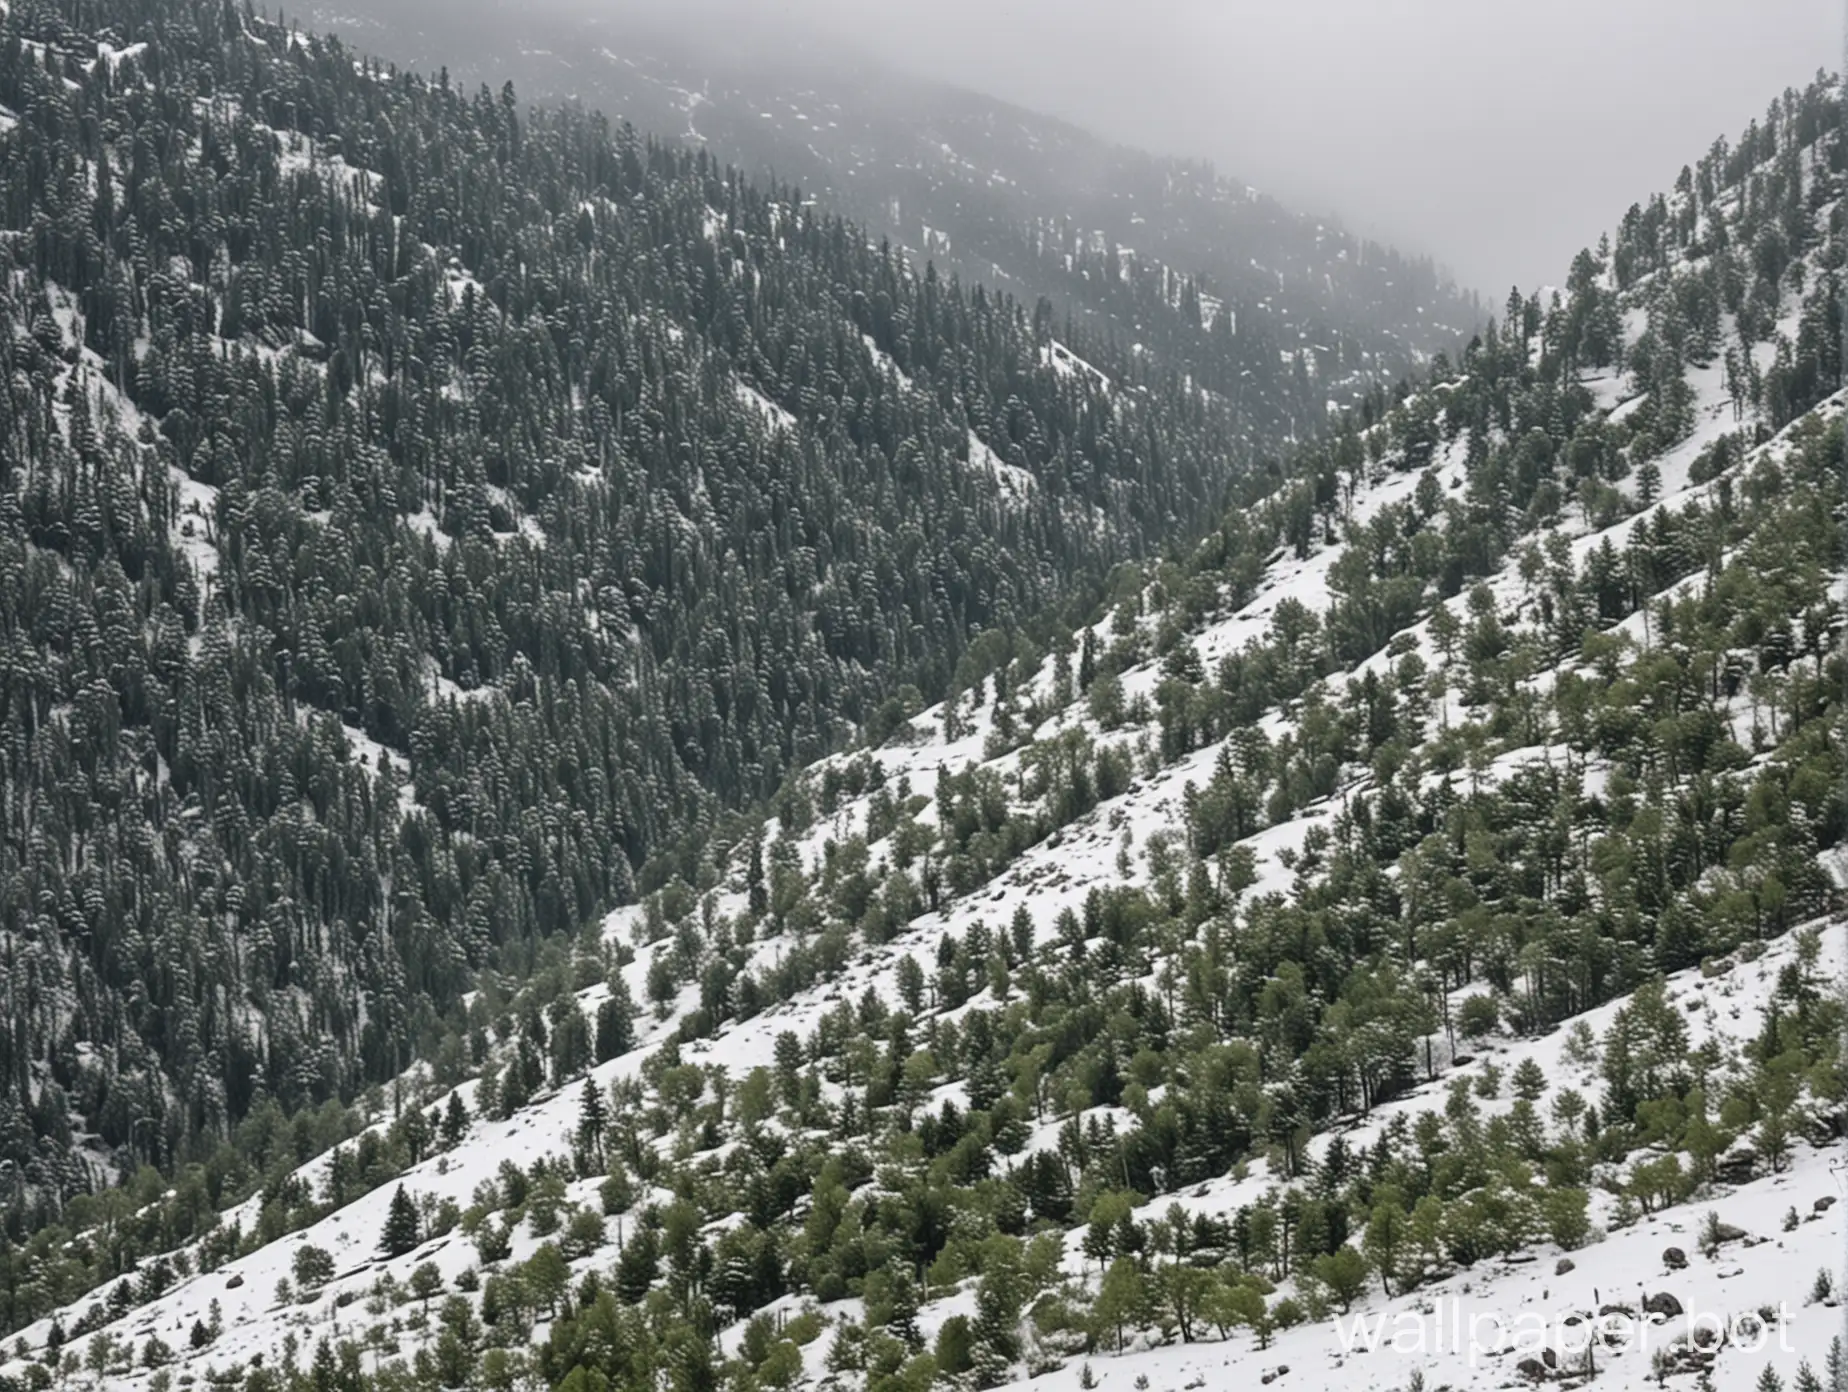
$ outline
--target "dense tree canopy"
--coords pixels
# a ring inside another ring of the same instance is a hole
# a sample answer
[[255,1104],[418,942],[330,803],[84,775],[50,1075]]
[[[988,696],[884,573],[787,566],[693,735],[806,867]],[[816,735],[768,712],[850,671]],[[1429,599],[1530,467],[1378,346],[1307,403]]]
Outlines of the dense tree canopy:
[[[979,633],[1011,631],[1208,516],[1242,462],[1318,400],[1255,319],[1218,338],[1252,385],[1237,405],[1105,342],[1054,345],[1052,314],[911,267],[786,188],[764,187],[579,111],[525,111],[513,96],[399,73],[225,3],[28,3],[12,6],[0,38],[5,400],[0,406],[0,716],[4,729],[0,913],[11,992],[0,1059],[0,1147],[50,1205],[96,1178],[74,1138],[161,1163],[214,1146],[259,1098],[298,1109],[398,1073],[484,967],[524,974],[540,941],[571,931],[711,850],[725,809],[749,806],[881,710],[901,714],[944,686]],[[1114,376],[1073,369],[1069,353],[1097,357]]]

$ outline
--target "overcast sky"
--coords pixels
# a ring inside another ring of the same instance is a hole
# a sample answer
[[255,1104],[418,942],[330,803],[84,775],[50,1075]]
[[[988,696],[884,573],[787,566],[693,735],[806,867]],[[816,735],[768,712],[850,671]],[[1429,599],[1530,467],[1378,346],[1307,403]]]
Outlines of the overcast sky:
[[1468,284],[1492,293],[1559,280],[1571,256],[1651,191],[1663,189],[1721,133],[1734,134],[1779,92],[1841,62],[1841,0],[913,0],[755,0],[754,8],[776,4],[896,62],[1073,120],[1101,134],[1166,152],[1200,156],[1306,212],[1338,212],[1348,227],[1435,256]]

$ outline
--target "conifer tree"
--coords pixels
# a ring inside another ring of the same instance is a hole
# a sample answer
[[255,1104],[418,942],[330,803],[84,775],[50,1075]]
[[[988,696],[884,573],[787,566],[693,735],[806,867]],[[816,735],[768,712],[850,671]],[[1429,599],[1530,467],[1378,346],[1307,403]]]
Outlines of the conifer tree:
[[388,1258],[400,1256],[415,1249],[420,1243],[421,1222],[416,1205],[403,1186],[399,1184],[394,1191],[381,1235],[381,1249]]

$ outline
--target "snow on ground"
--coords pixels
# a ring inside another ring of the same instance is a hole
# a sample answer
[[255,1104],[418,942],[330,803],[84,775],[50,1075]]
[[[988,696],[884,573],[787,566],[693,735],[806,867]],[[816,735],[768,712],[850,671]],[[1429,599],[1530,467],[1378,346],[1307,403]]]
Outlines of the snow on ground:
[[[1222,1342],[1210,1331],[1198,1342],[1095,1355],[1016,1386],[1075,1392],[1087,1361],[1097,1388],[1110,1392],[1242,1386],[1285,1379],[1282,1385],[1350,1392],[1411,1388],[1495,1389],[1524,1385],[1517,1364],[1550,1349],[1563,1369],[1579,1366],[1596,1315],[1602,1343],[1596,1353],[1601,1386],[1639,1390],[1653,1383],[1651,1354],[1710,1329],[1727,1329],[1727,1344],[1716,1356],[1711,1385],[1720,1392],[1747,1392],[1768,1363],[1789,1387],[1803,1360],[1822,1373],[1830,1341],[1843,1331],[1839,1309],[1805,1303],[1817,1269],[1840,1267],[1840,1206],[1818,1213],[1816,1200],[1841,1198],[1840,1155],[1813,1150],[1782,1175],[1759,1180],[1706,1202],[1675,1207],[1569,1255],[1574,1268],[1559,1275],[1557,1248],[1484,1263],[1400,1297],[1384,1299],[1376,1282],[1351,1314],[1281,1332],[1266,1350],[1245,1330]],[[1728,1244],[1712,1262],[1695,1250],[1695,1229],[1709,1207],[1753,1236],[1749,1242]],[[1663,1294],[1673,1296],[1684,1312],[1678,1319],[1642,1315],[1642,1300]],[[1669,1272],[1661,1255],[1671,1245],[1688,1254],[1687,1269]],[[1783,1233],[1784,1214],[1792,1207],[1800,1214],[1797,1228]],[[1760,1308],[1772,1310],[1776,1327],[1760,1328]],[[1667,1385],[1690,1388],[1695,1380],[1682,1374]]]
[[444,269],[445,288],[452,305],[461,305],[471,291],[478,302],[485,304],[491,303],[487,298],[485,288],[458,260],[451,257]]
[[[180,1373],[244,1362],[259,1354],[274,1361],[291,1331],[308,1342],[354,1335],[367,1321],[361,1299],[384,1274],[402,1283],[426,1260],[436,1265],[450,1289],[456,1276],[479,1262],[473,1242],[458,1231],[429,1239],[407,1255],[387,1260],[378,1249],[391,1199],[400,1182],[409,1192],[468,1206],[478,1185],[494,1180],[504,1159],[526,1164],[546,1153],[568,1156],[578,1116],[582,1083],[544,1094],[504,1122],[477,1119],[464,1145],[433,1157],[309,1227],[210,1272],[186,1278],[161,1297],[99,1331],[139,1346],[155,1334],[175,1349]],[[287,1306],[276,1298],[278,1282],[291,1276],[295,1252],[312,1244],[331,1254],[337,1275],[325,1286]],[[591,1076],[604,1089],[617,1078],[632,1076],[676,1022],[642,1026],[642,1046],[592,1071]],[[188,1341],[193,1322],[207,1320],[214,1299],[220,1307],[224,1333],[205,1350],[193,1353]],[[221,1216],[224,1224],[252,1230],[260,1212],[260,1195]],[[7,1346],[16,1352],[20,1338],[33,1348],[41,1348],[52,1323],[48,1317],[24,1328]],[[324,1189],[330,1155],[321,1155],[296,1172],[319,1192]],[[567,1199],[600,1209],[596,1179],[572,1182]],[[606,1265],[615,1253],[616,1227],[611,1223],[608,1249],[574,1263],[574,1273]],[[511,1258],[517,1261],[529,1256],[542,1240],[524,1228],[513,1235]],[[111,1387],[145,1388],[152,1374],[139,1370],[111,1375]],[[20,1372],[24,1365],[17,1359],[0,1365],[0,1374]],[[457,1089],[472,1108],[474,1082]],[[104,1295],[99,1290],[79,1303],[79,1311]],[[645,977],[647,952],[637,957]]]
[[[790,1003],[689,1050],[691,1056],[736,1068],[749,1066],[784,1028],[804,1034],[839,997],[853,998],[871,986],[891,996],[899,960],[908,953],[928,962],[944,933],[963,933],[978,920],[1002,928],[1020,907],[1028,907],[1042,941],[1066,907],[1078,912],[1093,889],[1149,880],[1145,849],[1151,836],[1184,829],[1183,800],[1188,786],[1202,787],[1211,777],[1222,747],[1215,743],[1135,779],[1126,792],[1033,845],[992,881],[911,923],[891,944],[863,955],[828,991],[828,999]],[[1320,614],[1333,600],[1328,578],[1339,549],[1318,541],[1303,558],[1285,550],[1274,557],[1251,602],[1193,635],[1192,644],[1210,674],[1220,659],[1267,634],[1279,603],[1287,597]],[[991,703],[967,713],[967,728],[954,742],[941,739],[942,706],[922,712],[911,724],[926,736],[867,751],[884,773],[885,786],[929,795],[940,768],[953,773],[982,764],[1013,786],[1021,768],[1018,750],[990,761],[984,750],[994,717]],[[1689,375],[1696,397],[1695,431],[1659,460],[1664,496],[1604,531],[1581,532],[1563,520],[1559,525],[1579,561],[1607,538],[1621,546],[1638,519],[1656,508],[1679,508],[1718,489],[1717,480],[1690,486],[1687,472],[1694,458],[1734,426],[1719,372],[1698,369]],[[1258,878],[1251,895],[1286,891],[1294,880],[1293,862],[1311,828],[1328,820],[1367,780],[1366,770],[1353,769],[1333,794],[1243,842],[1254,853]],[[1557,744],[1495,750],[1486,764],[1452,774],[1453,781],[1480,789],[1493,788],[1520,769],[1546,764],[1574,772],[1589,791],[1601,786],[1605,769],[1572,758]],[[1348,502],[1343,522],[1359,526],[1412,495],[1420,474],[1376,465]],[[850,801],[799,839],[803,863],[818,868],[828,843],[864,826],[871,793]],[[1106,733],[1077,704],[1054,715],[1036,736],[1074,727],[1130,750],[1155,736],[1154,723]],[[1485,581],[1505,619],[1513,620],[1528,596],[1517,556],[1511,554],[1502,570]],[[1446,497],[1464,483],[1465,440],[1444,445],[1432,465]],[[1153,695],[1161,679],[1161,662],[1152,658],[1130,668],[1120,677],[1126,702]],[[1384,668],[1390,649],[1384,648],[1353,671],[1335,674],[1321,685],[1331,698],[1363,670]],[[1728,470],[1736,478],[1788,443],[1788,431]],[[1407,631],[1428,662],[1439,661],[1427,619]],[[1453,691],[1432,720],[1456,724],[1469,718]],[[1272,741],[1290,724],[1285,712],[1271,711],[1259,726]],[[1050,689],[1051,659],[1021,689],[1027,695]],[[1617,386],[1605,378],[1593,388],[1607,402],[1620,399]],[[720,899],[720,912],[737,912],[742,898],[735,892]],[[883,870],[885,846],[871,846],[873,874]],[[1467,595],[1448,601],[1454,615],[1466,616]],[[1824,420],[1842,409],[1839,399],[1818,408]],[[1643,640],[1640,612],[1624,630]],[[1092,632],[1101,651],[1110,640],[1102,625]],[[932,824],[936,809],[927,805],[917,819]],[[1127,850],[1127,877],[1117,862]]]
[[[1281,1332],[1270,1350],[1258,1350],[1251,1335],[1092,1357],[1099,1388],[1125,1388],[1144,1375],[1156,1389],[1230,1385],[1288,1366],[1303,1386],[1353,1390],[1408,1387],[1416,1373],[1428,1387],[1500,1388],[1515,1382],[1515,1364],[1539,1349],[1514,1343],[1545,1330],[1545,1344],[1562,1354],[1585,1347],[1585,1319],[1614,1304],[1640,1315],[1643,1297],[1667,1291],[1683,1306],[1684,1317],[1658,1325],[1613,1315],[1607,1327],[1626,1341],[1597,1355],[1614,1386],[1641,1388],[1650,1377],[1650,1354],[1704,1318],[1732,1327],[1762,1307],[1784,1305],[1784,1322],[1755,1353],[1743,1332],[1717,1357],[1715,1388],[1751,1388],[1768,1360],[1788,1383],[1804,1357],[1820,1372],[1830,1340],[1844,1328],[1839,1309],[1804,1303],[1820,1268],[1840,1273],[1843,1183],[1848,1148],[1838,1143],[1822,1149],[1800,1144],[1790,1168],[1644,1218],[1628,1227],[1611,1229],[1614,1200],[1594,1190],[1594,1241],[1569,1253],[1549,1243],[1456,1271],[1407,1295],[1384,1297],[1375,1279],[1352,1315]],[[1712,1039],[1730,1056],[1757,1030],[1780,972],[1795,958],[1795,934],[1773,942],[1755,962],[1738,962],[1709,979],[1697,968],[1668,978],[1666,999],[1686,1014],[1689,1051]],[[1451,1073],[1478,1079],[1492,1066],[1504,1075],[1497,1099],[1477,1101],[1486,1118],[1512,1106],[1506,1080],[1525,1058],[1535,1060],[1550,1084],[1543,1112],[1553,1092],[1570,1085],[1595,1098],[1598,1080],[1567,1051],[1568,1026],[1536,1039],[1501,1039]],[[1187,1214],[1223,1216],[1260,1197],[1277,1180],[1262,1164],[1244,1179],[1222,1178],[1143,1206],[1143,1220],[1161,1217],[1176,1203]],[[1374,1144],[1394,1118],[1445,1108],[1448,1077],[1311,1142],[1318,1155],[1337,1133],[1353,1149]],[[1709,1259],[1697,1250],[1697,1227],[1709,1209],[1748,1234]],[[1848,956],[1848,921],[1826,924],[1818,976],[1838,980]],[[1032,1383],[1033,1388],[1076,1389],[1080,1370],[1077,1361]],[[1624,1000],[1578,1016],[1601,1038]],[[1082,1230],[1067,1235],[1067,1271],[1083,1271]],[[1688,1257],[1686,1270],[1669,1271],[1662,1254],[1673,1245]],[[1799,1221],[1784,1229],[1791,1209]]]
[[434,660],[426,657],[425,667],[433,700],[452,700],[462,703],[486,700],[498,689],[493,684],[486,684],[471,688],[464,688],[454,681],[440,673]]
[[501,486],[490,484],[485,489],[491,503],[503,510],[514,521],[514,532],[524,537],[535,546],[543,546],[547,543],[544,531],[538,520],[525,510],[511,491]]
[[279,170],[282,176],[315,174],[332,181],[358,199],[368,200],[379,177],[372,171],[353,166],[341,155],[328,153],[313,139],[295,131],[273,129],[258,122],[258,129],[266,131],[277,139],[279,151]]
[[440,554],[447,551],[453,543],[453,539],[443,531],[439,521],[427,505],[415,513],[409,514],[404,519],[407,526],[413,531],[430,539]]
[[1113,384],[1108,375],[1074,353],[1062,343],[1054,341],[1041,351],[1041,361],[1065,377],[1086,377],[1100,387],[1108,388]]
[[994,478],[1001,486],[1004,493],[1017,497],[1023,497],[1034,489],[1034,476],[1025,469],[1007,463],[971,430],[968,437],[969,459],[971,464]]
[[[1000,484],[1003,494],[1015,498],[1023,498],[1034,488],[1035,480],[1031,472],[1006,462],[973,430],[968,431],[968,460],[972,466],[992,477]],[[896,381],[901,390],[907,392],[916,390],[913,380],[888,353],[881,349],[872,335],[861,333],[861,339],[876,368]]]
[[[54,320],[65,343],[75,350],[76,364],[57,371],[54,414],[68,433],[72,408],[65,403],[66,387],[74,385],[87,397],[94,428],[105,431],[111,424],[131,440],[141,438],[144,430],[152,430],[153,422],[116,386],[103,359],[85,343],[85,321],[76,298],[55,284],[46,290]],[[216,579],[220,559],[216,541],[218,487],[199,481],[177,465],[169,465],[169,477],[178,498],[170,528],[174,543],[191,564],[206,591]]]
[[[1714,1387],[1745,1392],[1768,1360],[1788,1381],[1803,1357],[1819,1368],[1841,1321],[1834,1309],[1804,1303],[1817,1271],[1839,1260],[1839,1209],[1819,1213],[1816,1201],[1842,1198],[1843,1146],[1818,1149],[1800,1143],[1789,1168],[1612,1230],[1613,1201],[1598,1194],[1592,1242],[1570,1253],[1571,1271],[1559,1270],[1560,1250],[1548,1244],[1465,1268],[1409,1294],[1386,1298],[1374,1284],[1351,1315],[1280,1332],[1264,1351],[1248,1335],[1094,1355],[1088,1360],[1099,1387],[1179,1389],[1223,1385],[1290,1367],[1301,1385],[1335,1389],[1400,1388],[1421,1372],[1426,1385],[1489,1389],[1510,1385],[1518,1359],[1538,1355],[1531,1336],[1566,1355],[1582,1344],[1584,1318],[1607,1306],[1639,1308],[1644,1297],[1667,1291],[1687,1313],[1659,1326],[1612,1315],[1607,1328],[1628,1341],[1598,1353],[1615,1386],[1641,1387],[1650,1372],[1649,1351],[1688,1329],[1688,1317],[1721,1323],[1731,1331],[1715,1366]],[[383,1186],[310,1227],[210,1273],[193,1276],[103,1331],[138,1345],[155,1334],[177,1350],[182,1372],[277,1355],[286,1336],[352,1336],[369,1322],[362,1301],[382,1274],[401,1282],[423,1261],[435,1264],[448,1287],[478,1260],[472,1243],[459,1233],[433,1238],[405,1256],[386,1260],[376,1246],[396,1183]],[[468,1205],[478,1185],[494,1180],[503,1161],[569,1154],[581,1084],[543,1095],[505,1122],[477,1120],[461,1147],[416,1165],[401,1180],[409,1191]],[[1709,977],[1696,969],[1668,978],[1667,1000],[1685,1013],[1691,1050],[1710,1038],[1730,1057],[1757,1029],[1767,999],[1797,949],[1793,934]],[[1492,1065],[1505,1079],[1497,1097],[1476,1104],[1489,1116],[1510,1106],[1505,1080],[1524,1058],[1537,1062],[1554,1090],[1570,1085],[1595,1095],[1596,1079],[1567,1049],[1567,1028],[1534,1039],[1497,1039],[1453,1071],[1338,1131],[1351,1148],[1373,1143],[1395,1117],[1445,1107],[1449,1076],[1482,1077]],[[690,1057],[746,1070],[770,1057],[774,1035],[824,1003],[813,1001],[736,1026],[710,1049],[688,1051]],[[1145,1205],[1139,1216],[1153,1219],[1174,1206],[1220,1217],[1259,1197],[1275,1179],[1261,1163],[1243,1177],[1224,1177]],[[325,1287],[286,1306],[275,1295],[298,1250],[311,1243],[332,1254],[337,1275]],[[678,1011],[648,1025],[640,1047],[590,1073],[599,1088],[631,1075],[677,1023]],[[1748,1234],[1709,1259],[1697,1251],[1696,1228],[1709,1209]],[[1842,970],[1848,922],[1825,924],[1818,975],[1831,978]],[[225,1332],[204,1351],[191,1353],[187,1335],[218,1301]],[[1741,1319],[1783,1303],[1763,1351],[1754,1352]],[[1084,1360],[1032,1380],[1035,1388],[1076,1389]],[[974,1298],[966,1291],[926,1307],[927,1333]],[[574,1272],[608,1265],[618,1236],[612,1222],[602,1251],[573,1263]],[[1083,1275],[1082,1230],[1067,1236],[1066,1271]],[[643,947],[625,974],[638,994],[654,947]],[[1623,1002],[1613,1002],[1581,1018],[1600,1036]],[[541,1240],[525,1229],[513,1234],[512,1260],[527,1257]],[[595,1179],[570,1184],[567,1198],[595,1207]],[[329,1159],[323,1155],[299,1172],[313,1185],[323,1185]],[[258,1213],[254,1199],[224,1218],[249,1228]],[[1671,1245],[1687,1253],[1687,1269],[1668,1271],[1662,1254]],[[1123,1127],[1134,1119],[1120,1108],[1085,1114]],[[858,993],[843,979],[824,988],[829,1003]],[[21,1331],[29,1346],[42,1346],[49,1319]],[[1060,1118],[1040,1127],[1030,1147],[1052,1144]],[[117,1374],[112,1386],[145,1387],[148,1373]],[[599,985],[580,994],[587,1011],[604,995]],[[402,1337],[400,1355],[434,1331]],[[1311,1142],[1318,1153],[1335,1132]],[[458,1090],[472,1102],[473,1083]]]
[[137,58],[149,48],[147,42],[136,42],[118,50],[107,42],[97,44],[97,57],[114,73],[124,61]]
[[[374,777],[383,775],[408,780],[410,766],[408,756],[401,752],[390,749],[357,727],[343,722],[341,728],[348,750],[349,758]],[[414,800],[413,788],[408,781],[403,781],[398,790],[402,810],[408,811]]]
[[[998,928],[1027,905],[1042,936],[1064,908],[1079,909],[1092,889],[1148,879],[1143,850],[1152,834],[1180,829],[1185,789],[1206,784],[1220,755],[1220,745],[1212,745],[1135,779],[1128,791],[1031,847],[992,882],[911,924],[892,945],[864,955],[836,985],[854,995],[872,985],[890,993],[898,960],[907,953],[931,954],[944,932],[963,932],[978,919]],[[1210,674],[1220,659],[1265,636],[1284,597],[1322,614],[1333,600],[1328,578],[1340,549],[1319,539],[1302,558],[1285,549],[1273,558],[1249,603],[1191,636],[1193,647]],[[1658,460],[1663,496],[1602,532],[1573,527],[1569,518],[1557,524],[1578,561],[1606,540],[1621,546],[1638,520],[1657,508],[1680,508],[1717,490],[1718,483],[1689,484],[1689,466],[1714,440],[1736,428],[1719,369],[1694,369],[1688,377],[1695,396],[1695,425],[1690,435]],[[994,720],[991,704],[968,713],[966,730],[953,742],[941,739],[942,706],[922,712],[911,725],[927,734],[867,752],[881,766],[886,786],[929,795],[939,769],[955,772],[983,764],[1011,783],[1020,771],[1018,751],[989,761],[984,748]],[[1352,770],[1333,796],[1248,839],[1260,875],[1253,894],[1286,890],[1294,877],[1289,865],[1311,826],[1323,821],[1366,781],[1365,770]],[[1373,464],[1343,511],[1343,525],[1361,525],[1412,496],[1420,474]],[[1454,776],[1477,787],[1493,787],[1519,769],[1546,762],[1569,768],[1565,749],[1544,744],[1493,752],[1487,764]],[[819,866],[827,843],[862,827],[872,794],[851,800],[800,838],[799,851],[809,867]],[[1036,736],[1074,727],[1131,750],[1156,733],[1153,723],[1109,733],[1099,730],[1080,705],[1055,714]],[[1514,554],[1485,582],[1505,620],[1514,622],[1529,597]],[[1451,496],[1465,480],[1466,440],[1456,439],[1443,446],[1432,464],[1443,496]],[[765,1042],[748,1029],[727,1031],[705,1048],[714,1062],[743,1063]],[[1132,666],[1121,678],[1125,701],[1152,696],[1161,680],[1161,662],[1153,659]],[[825,1007],[793,1005],[769,1013],[775,1029],[807,1029]],[[1331,698],[1358,673],[1387,666],[1390,644],[1351,672],[1335,674],[1322,685]],[[1605,408],[1624,400],[1623,384],[1607,376],[1586,382]],[[1439,661],[1427,619],[1406,634],[1431,664]],[[1453,724],[1468,718],[1452,691],[1433,718]],[[1028,696],[1050,690],[1051,659],[1020,689]],[[1728,471],[1737,478],[1763,453],[1783,449],[1788,431]],[[1272,711],[1260,726],[1273,741],[1289,722],[1284,712]],[[1605,770],[1579,762],[1574,770],[1588,788],[1600,784]],[[1051,359],[1063,371],[1077,371],[1061,352],[1056,344]],[[735,892],[720,901],[720,912],[735,912],[741,902]],[[1454,615],[1465,617],[1467,595],[1448,601]],[[1117,868],[1118,851],[1129,849],[1129,876]],[[880,872],[885,847],[874,844],[872,870]],[[1101,650],[1111,641],[1101,625],[1092,635]],[[1842,409],[1839,399],[1819,409],[1825,419]],[[934,807],[926,806],[918,820],[934,822]],[[1628,625],[1642,639],[1640,613]]]
[[862,333],[861,339],[876,367],[896,378],[901,388],[907,391],[914,389],[913,381],[889,354],[882,350],[871,335]]
[[741,380],[734,383],[735,390],[740,401],[756,412],[769,428],[794,432],[798,426],[793,414]]
[[217,488],[197,481],[176,466],[171,473],[179,493],[180,507],[173,528],[181,548],[201,578],[207,581],[216,574],[219,560],[216,537]]

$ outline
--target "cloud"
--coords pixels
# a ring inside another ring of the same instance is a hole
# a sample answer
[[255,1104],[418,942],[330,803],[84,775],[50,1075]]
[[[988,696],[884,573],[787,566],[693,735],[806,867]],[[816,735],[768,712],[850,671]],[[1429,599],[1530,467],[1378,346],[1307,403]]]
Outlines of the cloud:
[[[1309,212],[1336,212],[1349,227],[1438,257],[1468,283],[1500,295],[1513,280],[1529,286],[1559,278],[1574,251],[1614,224],[1630,204],[1664,188],[1719,135],[1733,136],[1779,93],[1841,63],[1840,9],[1834,0],[1117,0],[938,0],[920,6],[844,0],[782,0],[746,6],[756,20],[788,16],[905,66],[1062,116],[1105,135],[1170,153],[1199,156]],[[680,1],[665,10],[718,35],[738,13],[721,0]]]
[[[1498,303],[1512,282],[1530,288],[1560,280],[1571,258],[1725,135],[1730,139],[1782,92],[1842,63],[1840,0],[924,0],[521,0],[525,10],[593,15],[630,32],[667,29],[716,62],[836,64],[864,77],[867,56],[1062,117],[1111,138],[1177,156],[1202,157],[1306,213],[1335,216],[1350,229],[1435,259]],[[430,9],[433,33],[453,38],[458,17],[473,4],[507,22],[506,0],[361,0],[366,6]]]

